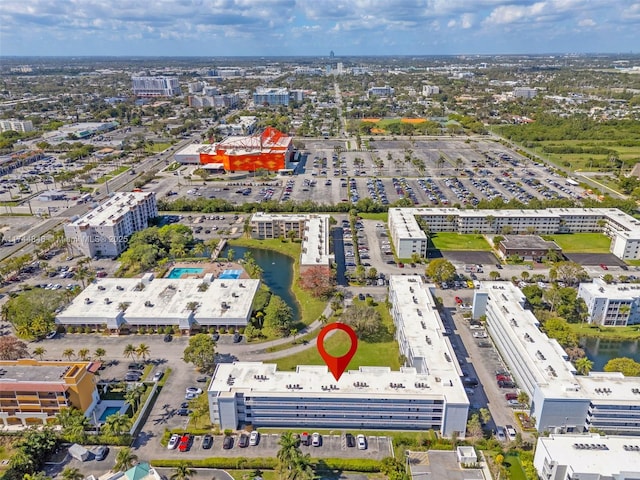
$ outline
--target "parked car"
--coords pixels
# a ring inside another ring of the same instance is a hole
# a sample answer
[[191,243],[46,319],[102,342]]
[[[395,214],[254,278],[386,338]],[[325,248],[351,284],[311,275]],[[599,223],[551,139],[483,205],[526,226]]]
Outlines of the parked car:
[[237,332],[235,332],[233,338],[233,343],[238,343],[242,340],[242,336]]
[[515,440],[516,436],[516,431],[512,425],[507,425],[506,424],[505,429],[510,439],[511,440]]
[[223,442],[223,449],[231,449],[233,446],[233,437],[229,436],[225,436]]
[[518,396],[516,393],[506,393],[505,395],[505,399],[508,400],[517,400]]
[[201,376],[196,379],[197,384],[198,383],[206,383],[208,381],[208,377],[206,376]]
[[157,382],[161,380],[164,375],[164,371],[156,371],[152,379],[155,382]]
[[57,337],[57,331],[52,331],[48,333],[47,333],[45,337],[47,339],[53,339]]
[[496,429],[495,433],[496,437],[499,441],[504,441],[507,439],[506,438],[503,427],[501,426],[497,426]]
[[316,432],[312,433],[311,444],[313,447],[317,447],[321,446],[322,442],[322,438],[320,434]]
[[176,413],[177,415],[182,416],[188,416],[191,412],[192,411],[187,408],[181,408],[176,411]]
[[172,434],[169,440],[167,447],[169,450],[173,450],[177,447],[179,442],[180,442],[181,436],[177,434]]
[[515,388],[516,386],[516,384],[514,382],[510,381],[498,381],[498,386],[501,388]]
[[192,393],[198,395],[202,394],[202,389],[198,387],[187,387],[186,389],[186,393]]
[[171,342],[173,338],[171,334],[166,334],[163,339],[163,341],[167,343]]
[[107,446],[101,445],[96,449],[94,453],[94,457],[96,461],[100,461],[104,460],[107,456],[109,452],[109,447]]
[[128,365],[128,369],[131,370],[142,370],[144,369],[144,365],[139,363],[131,363]]
[[350,448],[355,447],[356,444],[355,439],[353,435],[349,433],[347,433],[345,434],[346,446]]
[[255,431],[250,432],[249,445],[254,446],[258,445],[260,438],[259,432]]
[[305,446],[309,446],[310,444],[310,436],[307,432],[303,432],[301,436],[301,444]]
[[212,338],[215,342],[219,341],[220,336],[218,332],[216,332],[212,334]]
[[239,438],[238,445],[241,448],[245,448],[249,446],[249,436],[243,433],[244,434],[241,434]]
[[209,434],[205,434],[203,437],[202,444],[202,448],[205,449],[209,449],[212,447],[213,443],[213,436]]
[[363,434],[359,434],[357,437],[357,441],[358,449],[361,450],[366,450],[367,448],[367,442],[365,437]]
[[181,437],[180,442],[178,446],[178,450],[182,452],[184,452],[188,451],[191,445],[191,442],[192,438],[190,434],[186,434]]

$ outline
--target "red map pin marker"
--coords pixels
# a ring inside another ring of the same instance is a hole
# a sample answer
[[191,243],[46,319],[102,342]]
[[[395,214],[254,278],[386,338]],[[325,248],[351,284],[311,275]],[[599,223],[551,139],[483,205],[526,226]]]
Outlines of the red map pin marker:
[[[356,352],[358,344],[357,336],[354,330],[346,324],[340,323],[333,323],[324,327],[319,334],[316,342],[318,351],[324,360],[327,366],[337,381],[338,381]],[[350,349],[345,355],[337,357],[333,356],[326,352],[324,345],[324,338],[332,330],[341,330],[348,334],[351,341],[351,345]]]

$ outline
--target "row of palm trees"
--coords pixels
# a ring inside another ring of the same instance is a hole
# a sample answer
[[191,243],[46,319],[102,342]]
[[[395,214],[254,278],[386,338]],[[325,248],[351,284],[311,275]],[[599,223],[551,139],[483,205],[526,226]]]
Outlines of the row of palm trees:
[[[76,353],[74,349],[68,348],[63,351],[62,356],[70,361],[74,358],[83,361],[87,361],[91,360],[102,361],[106,355],[106,351],[102,348],[98,348],[91,354],[90,350],[86,348],[81,349]],[[47,351],[44,347],[40,346],[33,350],[32,354],[37,357],[42,361]]]
[[150,348],[146,343],[142,343],[137,346],[132,345],[134,344],[127,344],[123,351],[123,357],[131,359],[141,359],[145,362],[150,356]]

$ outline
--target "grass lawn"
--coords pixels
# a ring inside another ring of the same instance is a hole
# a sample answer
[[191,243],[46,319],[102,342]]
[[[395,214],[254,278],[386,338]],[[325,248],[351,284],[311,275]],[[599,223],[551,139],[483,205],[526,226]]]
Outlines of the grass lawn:
[[448,251],[465,250],[471,250],[490,251],[491,247],[484,237],[478,234],[462,234],[446,232],[438,232],[440,233],[435,233],[430,236],[431,242],[436,249]]
[[319,299],[314,297],[309,293],[301,288],[298,283],[299,273],[299,259],[301,251],[301,244],[288,241],[283,241],[279,239],[271,239],[259,240],[247,238],[231,240],[227,243],[231,246],[240,246],[254,248],[260,248],[277,251],[294,259],[294,265],[293,284],[290,288],[296,299],[299,306],[302,317],[300,321],[306,325],[308,325],[317,319],[323,312],[327,304],[325,300]]
[[509,476],[510,480],[527,480],[527,478],[521,464],[518,456],[511,454],[506,454],[504,458],[504,466],[510,465],[506,468],[509,472]]
[[572,234],[566,234],[544,235],[543,239],[555,241],[565,253],[609,253],[611,239],[605,235],[600,233],[576,233]]
[[636,325],[623,327],[592,327],[586,324],[569,324],[570,329],[580,337],[597,337],[603,339],[620,341],[631,340],[636,340],[640,339],[640,325]]
[[376,220],[383,222],[386,224],[388,220],[388,213],[386,212],[381,212],[379,213],[360,213],[357,215],[363,218],[363,219]]
[[[371,343],[359,340],[357,351],[349,364],[347,369],[356,369],[360,366],[388,366],[395,370],[399,369],[399,350],[395,340]],[[299,365],[324,365],[325,363],[315,347],[280,359],[275,362],[280,370],[294,370]],[[338,331],[324,341],[324,345],[328,353],[335,356],[340,356],[345,354],[351,346],[349,338],[346,333]],[[392,328],[392,320],[384,304],[380,303],[375,307],[381,315],[384,323],[388,328]]]
[[153,145],[145,147],[145,152],[150,153],[159,153],[164,151],[170,147],[172,145],[169,143],[154,143]]

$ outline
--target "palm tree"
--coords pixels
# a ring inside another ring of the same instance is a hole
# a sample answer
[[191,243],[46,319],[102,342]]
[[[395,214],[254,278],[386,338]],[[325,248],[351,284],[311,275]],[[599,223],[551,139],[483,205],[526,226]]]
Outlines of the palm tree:
[[44,354],[46,353],[46,349],[43,347],[38,347],[34,349],[33,354],[34,355],[39,357],[40,361],[44,360],[43,359]]
[[311,463],[310,454],[301,455],[296,456],[293,463],[293,467],[289,477],[292,480],[312,480],[314,477],[314,473],[313,468]]
[[189,467],[187,463],[181,463],[174,469],[174,473],[171,475],[170,480],[189,480],[193,476],[197,475],[197,471]]
[[138,357],[143,359],[143,361],[147,361],[147,357],[150,357],[150,349],[148,345],[143,343],[140,343],[136,349],[136,354]]
[[575,363],[576,370],[582,375],[588,375],[591,370],[592,370],[594,363],[586,357],[583,357],[576,360]]
[[[129,469],[134,466],[138,459],[136,455],[132,453],[131,449],[128,447],[123,447],[118,453],[116,457],[116,461],[114,467],[115,471],[123,472]],[[108,418],[112,418],[112,416]]]
[[130,427],[131,421],[129,417],[125,415],[120,413],[119,413],[108,416],[102,428],[105,434],[112,435],[121,435],[125,433]]
[[62,476],[63,480],[81,480],[84,478],[84,474],[82,474],[78,468],[71,467],[67,467],[62,471]]
[[102,348],[97,348],[94,353],[94,358],[98,361],[102,361],[104,357],[105,355],[106,357],[106,350]]
[[70,348],[68,348],[64,350],[62,354],[63,357],[70,361],[71,359],[75,354],[74,350]]
[[288,431],[282,434],[278,443],[280,447],[277,453],[277,457],[279,464],[279,469],[282,471],[291,471],[296,457],[300,454],[300,450],[298,446],[298,440],[292,433]]
[[527,393],[523,391],[520,391],[517,398],[518,402],[519,403],[523,405],[528,405],[529,403],[529,397]]
[[131,344],[127,344],[124,349],[123,352],[123,356],[126,358],[133,359],[135,355],[136,357],[137,355],[137,350],[135,346]]
[[133,411],[137,410],[138,406],[138,400],[139,402],[141,396],[141,392],[136,388],[127,391],[124,395],[124,400],[131,405]]
[[78,351],[78,357],[83,361],[87,361],[89,357],[90,351],[88,348],[83,348]]

